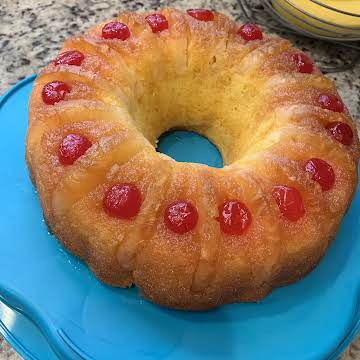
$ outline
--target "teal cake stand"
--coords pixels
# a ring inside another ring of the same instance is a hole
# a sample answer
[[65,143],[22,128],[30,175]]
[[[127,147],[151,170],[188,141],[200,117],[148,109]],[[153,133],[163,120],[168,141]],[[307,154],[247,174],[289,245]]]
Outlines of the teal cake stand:
[[[360,277],[360,196],[358,192],[340,227],[336,238],[317,268],[302,280],[292,285],[277,289],[259,303],[227,305],[209,312],[191,313],[163,309],[142,299],[136,289],[115,289],[98,282],[85,265],[65,251],[49,233],[43,220],[37,197],[29,178],[24,158],[24,140],[27,124],[27,102],[35,75],[22,81],[12,88],[0,99],[0,158],[2,165],[0,181],[0,234],[0,332],[25,359],[138,359],[142,360],[251,359],[303,360],[308,359],[335,359],[345,348],[359,329],[360,319],[359,293]],[[201,162],[214,166],[221,166],[221,158],[216,149],[205,139],[193,133],[175,132],[161,138],[160,150],[179,160]],[[184,155],[184,148],[191,150]]]

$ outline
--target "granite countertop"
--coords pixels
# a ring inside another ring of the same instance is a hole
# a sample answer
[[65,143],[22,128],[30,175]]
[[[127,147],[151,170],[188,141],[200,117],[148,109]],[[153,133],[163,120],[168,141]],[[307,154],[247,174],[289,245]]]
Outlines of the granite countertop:
[[[148,10],[166,6],[173,6],[181,9],[202,7],[215,9],[235,19],[241,19],[242,15],[235,0],[146,0],[142,1],[132,0],[109,0],[105,1],[85,0],[41,0],[37,1],[27,0],[1,0],[0,8],[0,95],[6,91],[9,87],[30,74],[37,72],[47,63],[52,60],[66,37],[83,31],[90,26],[102,20],[114,17],[123,10]],[[354,69],[329,75],[335,82],[340,93],[353,116],[359,129],[360,125],[360,63]],[[307,39],[297,36],[285,35],[301,48],[326,63],[340,60],[356,54],[347,50],[340,50],[315,40]],[[360,360],[360,336],[358,336],[342,357],[343,360],[355,359]],[[0,336],[0,360],[7,359],[11,360],[20,359],[17,355]]]

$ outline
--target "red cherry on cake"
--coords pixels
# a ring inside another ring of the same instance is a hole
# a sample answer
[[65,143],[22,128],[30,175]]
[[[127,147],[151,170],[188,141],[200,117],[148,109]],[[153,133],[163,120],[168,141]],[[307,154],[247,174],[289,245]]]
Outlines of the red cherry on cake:
[[114,21],[114,22],[107,23],[102,29],[102,37],[105,39],[118,39],[123,41],[129,38],[130,36],[130,31],[127,25],[120,22],[118,22]]
[[85,137],[81,135],[75,134],[69,134],[63,139],[59,147],[58,154],[59,160],[61,164],[66,165],[71,165],[92,146],[92,142]]
[[187,11],[188,15],[189,15],[196,19],[200,21],[206,21],[204,22],[212,21],[214,20],[214,16],[213,12],[207,9],[188,9]]
[[179,200],[172,203],[165,209],[164,216],[164,220],[166,225],[169,229],[175,233],[180,234],[184,234],[194,229],[197,223],[198,219],[198,213],[196,208],[188,201]]
[[348,124],[341,122],[329,122],[326,127],[326,128],[331,136],[333,136],[336,140],[345,145],[351,145],[351,144],[353,140],[353,133],[352,129]]
[[67,51],[58,55],[55,59],[54,62],[55,65],[69,65],[80,66],[82,62],[84,59],[84,54],[76,50],[72,51]]
[[103,201],[103,207],[105,211],[109,216],[122,219],[129,219],[135,217],[139,213],[142,202],[141,196],[140,192],[136,186],[132,184],[123,183],[121,184],[116,184],[110,187],[106,192]]
[[334,112],[343,112],[344,110],[344,105],[342,101],[336,96],[332,94],[321,94],[318,99],[320,106],[324,109],[330,110]]
[[243,25],[239,28],[238,33],[244,40],[249,41],[258,40],[262,40],[263,38],[262,30],[256,25],[254,24],[249,23]]
[[333,170],[330,164],[325,161],[321,159],[316,158],[312,158],[307,161],[304,166],[304,171],[310,174],[311,178],[315,181],[319,183],[323,191],[330,190],[333,186],[335,182],[335,175]]
[[168,22],[165,16],[161,14],[154,14],[150,15],[147,15],[145,19],[150,26],[152,30],[153,33],[157,33],[162,31],[168,29]]
[[45,104],[52,105],[64,99],[67,92],[68,94],[71,90],[70,86],[63,82],[59,81],[54,81],[49,83],[48,83],[43,87],[42,92],[42,98]]
[[293,222],[298,220],[305,214],[305,210],[300,192],[295,188],[283,185],[275,185],[272,189],[272,195],[280,211],[284,217]]
[[231,235],[241,235],[247,230],[250,225],[252,221],[252,216],[250,211],[245,204],[239,201],[235,200],[228,200],[218,207],[219,215],[216,220],[220,222],[220,229],[225,233]]
[[303,73],[312,73],[314,69],[314,65],[310,58],[306,55],[302,53],[296,53],[291,56],[291,59],[296,66],[298,72]]

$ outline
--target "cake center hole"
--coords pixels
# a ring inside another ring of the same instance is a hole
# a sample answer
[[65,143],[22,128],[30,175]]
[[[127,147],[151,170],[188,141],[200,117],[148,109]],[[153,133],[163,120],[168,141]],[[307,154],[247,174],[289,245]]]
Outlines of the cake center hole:
[[157,151],[165,154],[177,161],[182,162],[201,163],[213,167],[219,168],[223,167],[223,162],[221,154],[215,145],[206,138],[196,133],[196,132],[180,130],[175,130],[166,132],[159,137]]

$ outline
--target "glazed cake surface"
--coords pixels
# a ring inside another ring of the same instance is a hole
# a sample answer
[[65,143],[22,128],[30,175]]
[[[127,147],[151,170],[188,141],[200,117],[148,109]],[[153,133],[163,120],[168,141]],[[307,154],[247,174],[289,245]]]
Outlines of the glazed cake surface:
[[[177,309],[202,310],[233,302],[261,300],[273,288],[298,280],[316,266],[332,240],[356,189],[359,143],[356,128],[333,83],[322,75],[310,58],[279,37],[265,34],[254,24],[240,25],[221,14],[206,9],[191,9],[185,12],[170,8],[150,13],[121,13],[117,19],[99,24],[82,35],[68,39],[55,59],[37,76],[29,102],[29,121],[26,142],[26,158],[31,178],[37,190],[46,222],[59,241],[72,253],[84,260],[99,279],[107,284],[120,287],[138,286],[144,298],[161,305]],[[175,128],[193,130],[209,138],[220,150],[225,167],[219,169],[192,163],[179,163],[155,151],[157,140],[162,133]]]

